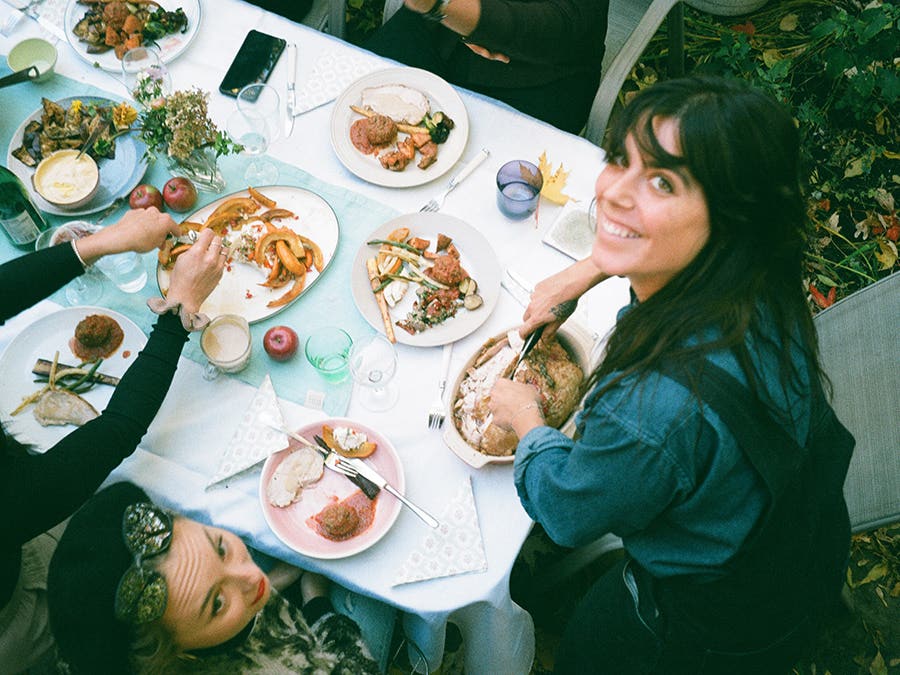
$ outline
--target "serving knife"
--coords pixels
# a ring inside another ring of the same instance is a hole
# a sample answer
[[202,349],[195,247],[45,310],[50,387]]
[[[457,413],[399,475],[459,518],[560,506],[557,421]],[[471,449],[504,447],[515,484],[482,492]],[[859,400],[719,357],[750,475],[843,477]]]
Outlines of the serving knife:
[[541,325],[525,338],[523,346],[516,359],[508,375],[509,379],[512,379],[517,368],[539,341],[543,333],[545,325]]
[[397,490],[383,477],[374,469],[370,465],[358,458],[344,458],[344,461],[354,467],[359,473],[360,478],[364,477],[387,492],[391,494],[407,507],[424,522],[433,528],[439,527],[439,522],[427,512],[416,505]]
[[297,47],[296,43],[290,43],[287,47],[288,62],[286,107],[287,116],[285,122],[285,136],[290,137],[294,127],[294,112],[296,105],[296,82],[297,60]]

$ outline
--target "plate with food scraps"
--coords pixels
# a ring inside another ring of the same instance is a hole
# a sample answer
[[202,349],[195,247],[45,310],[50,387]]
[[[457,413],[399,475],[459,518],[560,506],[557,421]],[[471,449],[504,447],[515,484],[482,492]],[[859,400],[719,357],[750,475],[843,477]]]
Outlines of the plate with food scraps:
[[[169,17],[154,21],[157,31],[167,31],[166,23],[175,26],[175,30],[149,40],[143,40],[143,45],[151,46],[158,52],[163,63],[169,63],[180,55],[190,44],[197,34],[201,18],[201,5],[199,0],[162,0],[158,2],[139,2],[119,3],[134,19],[120,15],[117,20],[118,26],[114,24],[113,33],[118,35],[113,39],[123,44],[122,50],[128,37],[120,28],[125,20],[140,22],[135,25],[142,30],[148,21],[142,6],[146,5],[151,13],[160,9],[170,12],[182,10],[184,17],[174,21]],[[114,47],[106,44],[107,24],[104,10],[110,6],[102,3],[83,4],[77,0],[70,0],[66,8],[64,27],[69,43],[78,56],[88,63],[103,70],[121,73],[121,62]],[[131,46],[143,46],[139,43]]]
[[[39,152],[41,143],[42,119],[45,111],[43,106],[36,110],[23,121],[13,134],[8,149],[6,166],[22,180],[35,204],[40,210],[57,215],[72,216],[90,214],[109,207],[119,198],[127,197],[133,188],[139,184],[148,166],[148,160],[145,156],[146,146],[135,133],[127,133],[115,138],[115,149],[113,157],[97,157],[100,176],[100,185],[94,197],[84,205],[76,209],[64,209],[45,200],[35,189],[31,179],[42,156]],[[55,102],[67,112],[75,101],[80,101],[83,106],[111,109],[122,102],[94,96],[76,96],[62,99]],[[80,148],[87,135],[86,127],[81,136],[58,148]],[[34,163],[32,167],[19,158],[27,154]]]
[[[418,238],[428,243],[426,255],[449,255],[446,249],[436,252],[440,235],[446,236],[459,254],[458,266],[452,265],[451,273],[456,273],[460,267],[470,281],[456,284],[460,296],[445,303],[440,316],[447,316],[446,307],[456,307],[456,313],[442,321],[429,325],[419,332],[411,333],[397,325],[408,320],[418,299],[417,292],[426,288],[421,283],[409,282],[401,297],[403,280],[396,277],[415,278],[415,271],[408,262],[402,260],[402,267],[394,273],[394,281],[399,281],[400,288],[384,286],[386,307],[397,343],[425,347],[442,345],[459,340],[474,331],[484,323],[495,307],[500,291],[501,268],[490,244],[482,234],[460,219],[446,214],[421,212],[397,217],[379,227],[368,236],[355,257],[351,273],[351,291],[358,310],[375,330],[386,333],[385,322],[367,271],[367,261],[374,257],[381,266],[379,286],[387,281],[385,264],[392,264],[390,259],[379,258],[382,244],[368,245],[369,241],[384,241],[395,232],[408,229],[407,243]],[[462,283],[469,287],[472,280],[476,281],[474,287],[467,288],[468,294],[480,296],[480,306],[467,310]],[[426,259],[420,268],[424,269],[433,262]],[[441,277],[454,282],[456,277]]]
[[[321,277],[333,258],[339,241],[339,224],[333,209],[322,197],[306,189],[289,186],[267,186],[253,189],[253,198],[248,190],[239,191],[210,203],[186,217],[182,223],[196,230],[203,226],[211,226],[223,236],[230,251],[222,279],[200,308],[211,318],[225,314],[238,314],[252,324],[268,318],[294,303]],[[168,291],[170,268],[178,252],[189,247],[189,243],[180,244],[169,242],[174,248],[160,252],[160,262],[157,267],[157,282],[163,295]],[[262,266],[255,262],[256,247],[264,237],[268,237]],[[278,236],[267,235],[267,221],[277,228]]]
[[[421,185],[437,179],[451,169],[462,156],[468,139],[469,123],[466,109],[460,96],[446,81],[428,71],[412,68],[391,68],[370,73],[350,84],[335,102],[331,120],[332,145],[339,159],[349,171],[368,182],[387,187],[408,187]],[[370,114],[372,108],[388,113],[392,119],[403,117],[395,136],[391,136],[390,130],[378,129],[378,140],[389,137],[395,138],[375,155],[361,152],[350,137],[355,123],[368,118],[362,111],[368,107]],[[413,156],[403,170],[391,170],[382,165],[380,158],[393,159],[391,165],[397,167],[401,164],[397,142],[409,143],[413,137],[407,131],[413,127],[418,127],[417,137],[424,140],[446,134],[446,140],[432,146],[408,149]],[[444,126],[444,131],[428,131],[425,123]],[[436,149],[436,155],[432,163],[425,168],[419,168],[419,164],[426,163]],[[446,132],[447,118],[452,119],[452,129]],[[423,120],[422,115],[427,108],[429,116]]]
[[[326,467],[321,478],[302,489],[297,500],[284,507],[272,505],[268,493],[270,484],[279,466],[293,453],[302,447],[297,441],[290,439],[288,447],[271,455],[264,464],[261,475],[259,493],[262,510],[269,527],[284,544],[301,554],[316,558],[329,559],[348,557],[367,549],[380,540],[393,525],[401,509],[401,503],[382,489],[374,500],[368,500],[359,488],[344,476]],[[402,465],[395,449],[388,439],[368,426],[347,418],[331,418],[300,427],[295,432],[314,443],[314,435],[322,435],[324,426],[330,426],[336,431],[341,427],[364,434],[367,440],[376,444],[376,450],[362,461],[367,462],[401,493],[405,492],[405,480]],[[338,537],[347,535],[346,528],[359,527],[359,523],[368,523],[363,529],[341,540],[328,538],[329,530],[323,530],[323,522],[338,527]],[[345,518],[335,522],[328,519],[342,516],[345,512],[350,514],[349,524]],[[340,513],[333,510],[338,503],[342,504]],[[330,507],[323,520],[323,510]],[[353,513],[360,514],[354,519]]]
[[[15,415],[11,415],[27,396],[40,390],[45,384],[35,381],[38,377],[31,371],[40,359],[52,362],[57,351],[59,363],[78,367],[83,361],[72,351],[76,328],[82,320],[91,315],[105,316],[115,320],[124,335],[120,345],[100,363],[96,372],[119,379],[135,360],[147,341],[146,336],[134,322],[119,313],[100,307],[73,307],[60,310],[36,320],[12,339],[0,357],[0,380],[5,384],[0,390],[0,417],[6,430],[22,443],[32,445],[35,452],[44,452],[74,430],[76,425],[42,426],[35,417],[33,404]],[[98,384],[80,396],[99,412],[105,408],[114,390],[113,386]]]

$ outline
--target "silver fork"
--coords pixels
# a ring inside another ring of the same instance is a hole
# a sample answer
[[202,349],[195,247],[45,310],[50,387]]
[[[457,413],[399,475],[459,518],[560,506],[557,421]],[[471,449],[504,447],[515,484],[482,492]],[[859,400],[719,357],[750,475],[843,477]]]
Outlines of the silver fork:
[[454,189],[477,168],[477,166],[489,156],[490,152],[486,149],[482,149],[474,158],[470,160],[462,170],[457,175],[452,178],[447,187],[442,193],[425,204],[420,210],[420,212],[436,212],[440,210],[448,194]]
[[446,384],[453,347],[453,342],[444,345],[442,356],[441,377],[438,387],[439,391],[437,397],[431,406],[428,416],[428,425],[429,429],[436,430],[442,427],[445,417],[443,395]]

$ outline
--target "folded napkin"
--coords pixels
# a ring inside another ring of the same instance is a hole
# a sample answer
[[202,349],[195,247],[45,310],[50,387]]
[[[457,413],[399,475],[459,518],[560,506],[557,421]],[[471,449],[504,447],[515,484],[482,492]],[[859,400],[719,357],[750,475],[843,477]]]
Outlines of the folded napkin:
[[271,454],[288,446],[288,440],[285,434],[261,422],[260,418],[267,418],[278,424],[284,424],[283,417],[270,376],[267,374],[241,419],[236,430],[222,456],[217,469],[207,485],[206,489],[252,467],[267,458]]
[[393,585],[397,585],[470,572],[485,572],[488,566],[478,519],[470,477],[466,477],[465,481],[439,518],[440,526],[427,534],[417,549],[413,551],[402,565]]
[[324,52],[318,57],[306,82],[297,91],[295,114],[306,112],[333,100],[350,84],[360,77],[383,67],[383,61],[373,55],[367,55],[361,52],[348,54],[346,49],[338,50],[333,49]]

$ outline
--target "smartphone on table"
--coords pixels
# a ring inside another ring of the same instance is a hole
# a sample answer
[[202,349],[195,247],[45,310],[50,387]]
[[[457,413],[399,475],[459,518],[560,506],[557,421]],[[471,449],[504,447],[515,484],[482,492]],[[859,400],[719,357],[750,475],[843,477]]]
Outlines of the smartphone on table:
[[248,33],[223,79],[219,87],[219,92],[235,98],[242,88],[249,84],[267,81],[286,45],[286,40],[251,29]]

